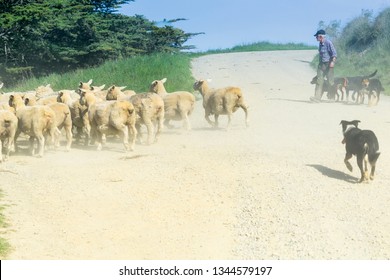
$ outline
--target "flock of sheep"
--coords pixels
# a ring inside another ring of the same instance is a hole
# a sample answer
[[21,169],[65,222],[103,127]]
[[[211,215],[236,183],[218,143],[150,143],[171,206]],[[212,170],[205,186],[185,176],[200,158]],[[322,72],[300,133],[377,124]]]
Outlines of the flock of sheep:
[[[101,149],[106,140],[106,135],[115,134],[120,136],[126,151],[134,150],[136,139],[141,139],[141,126],[146,126],[147,132],[147,145],[156,142],[164,126],[170,127],[170,121],[182,121],[185,128],[191,129],[189,118],[194,109],[196,99],[192,93],[185,91],[167,93],[164,86],[166,79],[152,81],[150,85],[149,92],[136,94],[133,90],[124,90],[125,87],[112,86],[105,90],[103,86],[98,87],[92,86],[92,80],[80,83],[77,90],[61,90],[55,93],[50,85],[42,86],[33,91],[25,92],[9,92],[0,94],[0,162],[7,159],[11,151],[17,150],[17,139],[22,132],[29,137],[29,149],[31,154],[42,157],[46,146],[50,145],[59,146],[61,131],[65,131],[66,139],[66,149],[70,151],[73,139],[78,142],[84,134],[85,145],[97,144],[97,150]],[[199,80],[194,83],[194,89],[200,92],[203,98],[203,105],[207,122],[217,128],[219,115],[228,115],[228,128],[230,127],[232,114],[240,107],[245,111],[245,122],[248,126],[248,109],[240,88],[234,87],[229,87],[218,89],[210,89],[206,80]],[[34,142],[36,138],[38,143],[38,151],[36,154]],[[210,115],[214,115],[214,121],[210,120]],[[1,89],[4,84],[0,84]]]

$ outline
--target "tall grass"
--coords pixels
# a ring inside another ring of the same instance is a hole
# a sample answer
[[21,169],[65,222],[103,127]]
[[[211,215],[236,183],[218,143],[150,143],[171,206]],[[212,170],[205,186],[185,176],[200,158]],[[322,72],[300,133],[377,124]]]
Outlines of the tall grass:
[[54,74],[41,78],[32,79],[22,82],[15,87],[10,89],[4,89],[4,91],[21,91],[32,90],[41,85],[50,84],[54,90],[69,89],[76,89],[80,81],[87,81],[93,78],[93,85],[99,86],[105,84],[106,88],[112,85],[124,86],[137,92],[143,92],[147,91],[150,84],[153,80],[167,78],[166,87],[168,92],[176,90],[191,90],[193,82],[190,65],[191,58],[190,54],[157,54],[151,55],[138,56],[114,61],[109,61],[98,67],[94,68],[82,69],[62,75]]

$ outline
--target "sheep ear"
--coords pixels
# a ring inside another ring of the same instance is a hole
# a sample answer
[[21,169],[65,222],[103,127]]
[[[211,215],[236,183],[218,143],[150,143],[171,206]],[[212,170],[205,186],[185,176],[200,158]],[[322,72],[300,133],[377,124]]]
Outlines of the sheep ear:
[[119,88],[121,91],[127,87],[128,86],[121,86],[123,87],[119,87]]
[[4,83],[1,83],[0,86],[0,90],[4,85]]
[[89,85],[91,85],[93,81],[91,78],[87,83]]
[[160,81],[163,83],[165,83],[167,80],[167,78],[164,78]]

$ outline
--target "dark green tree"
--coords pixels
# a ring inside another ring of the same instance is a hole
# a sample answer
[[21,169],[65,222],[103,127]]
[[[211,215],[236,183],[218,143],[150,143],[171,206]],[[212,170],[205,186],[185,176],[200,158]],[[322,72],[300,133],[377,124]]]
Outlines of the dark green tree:
[[147,54],[155,52],[177,52],[189,47],[182,46],[187,40],[198,33],[187,33],[171,26],[158,27],[152,22],[139,15],[131,17],[115,13],[120,6],[133,1],[133,0],[33,0],[8,0],[0,2],[0,79],[9,84],[23,78],[45,75],[52,73],[61,73],[79,68],[99,65],[105,61],[140,54]]

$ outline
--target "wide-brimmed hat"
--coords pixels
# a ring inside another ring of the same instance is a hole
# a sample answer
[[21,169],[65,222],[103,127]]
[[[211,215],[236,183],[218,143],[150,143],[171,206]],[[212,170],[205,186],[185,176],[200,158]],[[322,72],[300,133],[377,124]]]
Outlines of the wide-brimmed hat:
[[325,30],[321,29],[317,31],[316,34],[314,34],[315,37],[319,35],[326,35],[326,34]]

